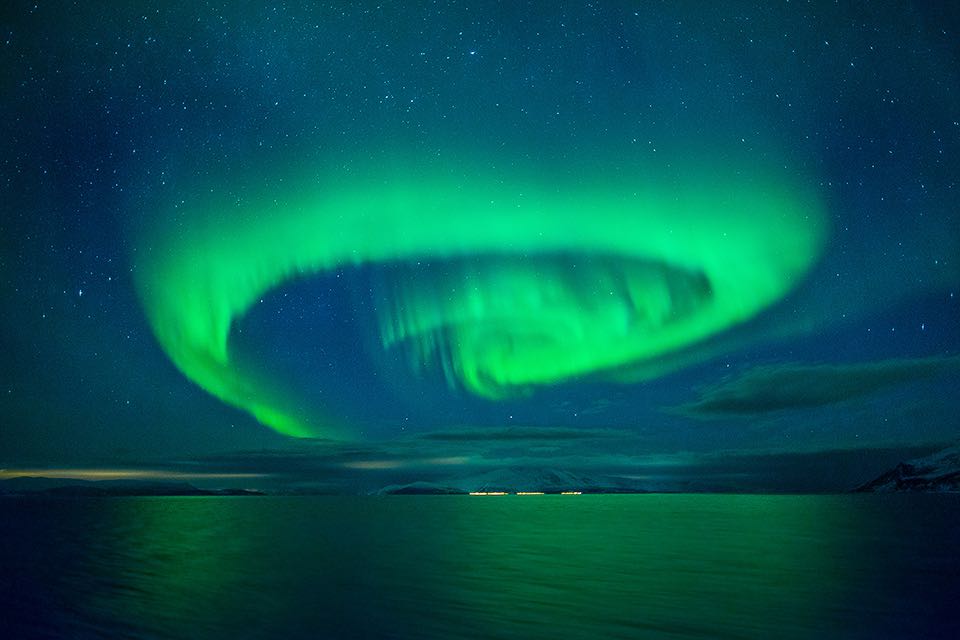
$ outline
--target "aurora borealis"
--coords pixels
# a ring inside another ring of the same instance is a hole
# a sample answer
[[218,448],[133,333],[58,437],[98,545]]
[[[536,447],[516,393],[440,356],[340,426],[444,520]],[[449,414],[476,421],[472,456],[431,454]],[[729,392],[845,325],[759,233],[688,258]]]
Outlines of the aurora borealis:
[[[200,386],[287,436],[328,435],[327,425],[305,422],[277,404],[261,382],[230,363],[228,340],[231,323],[267,291],[289,279],[367,262],[418,262],[419,268],[392,269],[384,308],[377,311],[383,348],[408,343],[414,368],[442,367],[449,382],[494,400],[522,389],[625,367],[673,352],[747,319],[789,292],[818,256],[823,232],[821,205],[774,182],[741,186],[734,178],[714,175],[715,185],[702,181],[659,188],[655,182],[624,193],[609,189],[551,189],[546,185],[502,185],[495,182],[418,179],[411,183],[378,182],[345,189],[339,186],[312,194],[294,186],[295,198],[277,197],[268,204],[256,201],[207,222],[205,212],[187,214],[202,221],[167,244],[162,240],[137,271],[141,294],[157,339],[180,369]],[[434,270],[423,263],[447,260]]]
[[49,6],[14,3],[3,19],[3,215],[0,229],[2,336],[0,464],[10,467],[134,467],[248,450],[309,451],[352,479],[368,469],[517,464],[630,469],[710,456],[805,455],[820,451],[935,447],[955,439],[960,277],[958,81],[952,12],[905,3],[867,14],[854,6],[705,8],[696,3],[539,6],[521,2],[384,5],[191,6],[79,8],[66,18]]

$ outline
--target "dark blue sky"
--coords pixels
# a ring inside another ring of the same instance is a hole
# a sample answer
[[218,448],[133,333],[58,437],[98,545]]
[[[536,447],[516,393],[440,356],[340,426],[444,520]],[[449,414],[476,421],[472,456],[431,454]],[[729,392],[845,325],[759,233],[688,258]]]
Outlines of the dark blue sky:
[[[420,451],[404,438],[453,430],[516,427],[616,430],[618,453],[603,438],[583,439],[582,464],[625,468],[650,456],[811,451],[948,444],[960,435],[956,390],[960,377],[960,214],[956,205],[960,162],[960,18],[950,4],[895,2],[882,7],[816,2],[705,4],[480,2],[281,4],[190,3],[11,3],[0,10],[0,456],[0,465],[134,464],[253,449],[295,449],[301,445],[208,393],[181,373],[157,342],[136,287],[137,265],[163,248],[156,229],[182,239],[204,223],[190,204],[204,197],[244,200],[282,192],[297,176],[375,176],[382,183],[424,161],[458,176],[479,169],[496,175],[533,174],[562,188],[586,178],[622,184],[637,166],[682,177],[686,167],[780,171],[822,200],[827,234],[822,252],[786,295],[745,321],[675,353],[663,374],[628,384],[585,374],[506,400],[483,398],[445,380],[435,367],[417,371],[402,350],[382,347],[376,313],[411,262],[344,266],[280,283],[231,325],[232,359],[278,389],[304,414],[334,416],[355,442],[414,459],[443,456],[434,439]],[[470,464],[531,459],[575,465],[567,437],[518,439],[509,451],[480,446]],[[448,278],[459,269],[439,262],[415,277]],[[220,220],[224,237],[232,234],[229,215]],[[548,257],[557,271],[570,256]],[[455,455],[471,456],[459,440]]]

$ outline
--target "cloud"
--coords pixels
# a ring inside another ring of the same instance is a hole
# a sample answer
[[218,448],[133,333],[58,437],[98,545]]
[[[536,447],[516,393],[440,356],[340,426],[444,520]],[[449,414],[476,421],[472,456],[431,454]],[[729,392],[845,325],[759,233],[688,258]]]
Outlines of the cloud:
[[435,431],[423,434],[418,438],[425,440],[452,442],[475,442],[541,440],[551,441],[590,440],[629,437],[630,433],[622,430],[533,427],[507,427],[505,428],[477,428]]
[[281,449],[227,452],[167,464],[174,469],[195,468],[208,472],[255,473],[265,474],[279,482],[302,478],[343,481],[349,484],[382,474],[399,474],[397,478],[428,479],[435,475],[446,475],[465,467],[535,466],[552,465],[599,468],[634,467],[638,455],[646,450],[636,434],[630,431],[601,428],[585,428],[523,427],[462,428],[415,434],[386,440],[362,442],[341,442],[317,440],[298,440]]
[[911,359],[895,359],[866,363],[831,365],[813,365],[785,364],[756,367],[739,376],[703,390],[698,401],[676,408],[681,413],[696,417],[760,414],[785,410],[813,408],[841,402],[875,392],[884,388],[960,371],[960,356]]

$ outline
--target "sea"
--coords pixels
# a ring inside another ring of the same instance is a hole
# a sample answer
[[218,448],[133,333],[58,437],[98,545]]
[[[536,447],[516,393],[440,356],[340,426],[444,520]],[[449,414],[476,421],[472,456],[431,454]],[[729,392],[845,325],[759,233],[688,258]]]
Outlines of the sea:
[[0,498],[0,638],[244,638],[388,639],[526,638],[575,639],[788,638],[960,638],[960,495],[646,495],[444,496],[391,496]]

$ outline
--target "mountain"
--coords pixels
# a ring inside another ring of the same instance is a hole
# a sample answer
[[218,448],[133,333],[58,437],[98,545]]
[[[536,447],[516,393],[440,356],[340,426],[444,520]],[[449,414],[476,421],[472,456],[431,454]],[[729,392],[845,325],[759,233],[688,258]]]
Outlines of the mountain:
[[380,489],[377,493],[380,495],[462,495],[468,492],[456,487],[447,486],[429,482],[418,481],[412,483],[400,485],[391,485]]
[[499,491],[514,492],[532,492],[559,493],[565,491],[580,491],[586,493],[602,493],[632,491],[636,490],[618,479],[607,477],[591,477],[559,469],[541,469],[503,468],[460,479],[452,484],[471,492],[495,492]]
[[925,457],[903,462],[876,478],[854,489],[855,492],[960,492],[960,444]]
[[112,480],[92,481],[86,480],[23,476],[0,481],[0,495],[37,496],[91,496],[95,497],[128,496],[205,496],[228,495],[233,496],[264,495],[259,491],[247,489],[227,489],[213,490],[201,489],[185,482],[130,480]]
[[464,494],[474,492],[504,492],[508,493],[525,492],[559,493],[564,492],[601,493],[640,493],[645,491],[630,480],[611,476],[588,476],[559,469],[502,468],[464,477],[446,479],[441,483],[419,482],[403,485],[392,485],[379,490],[378,494]]

